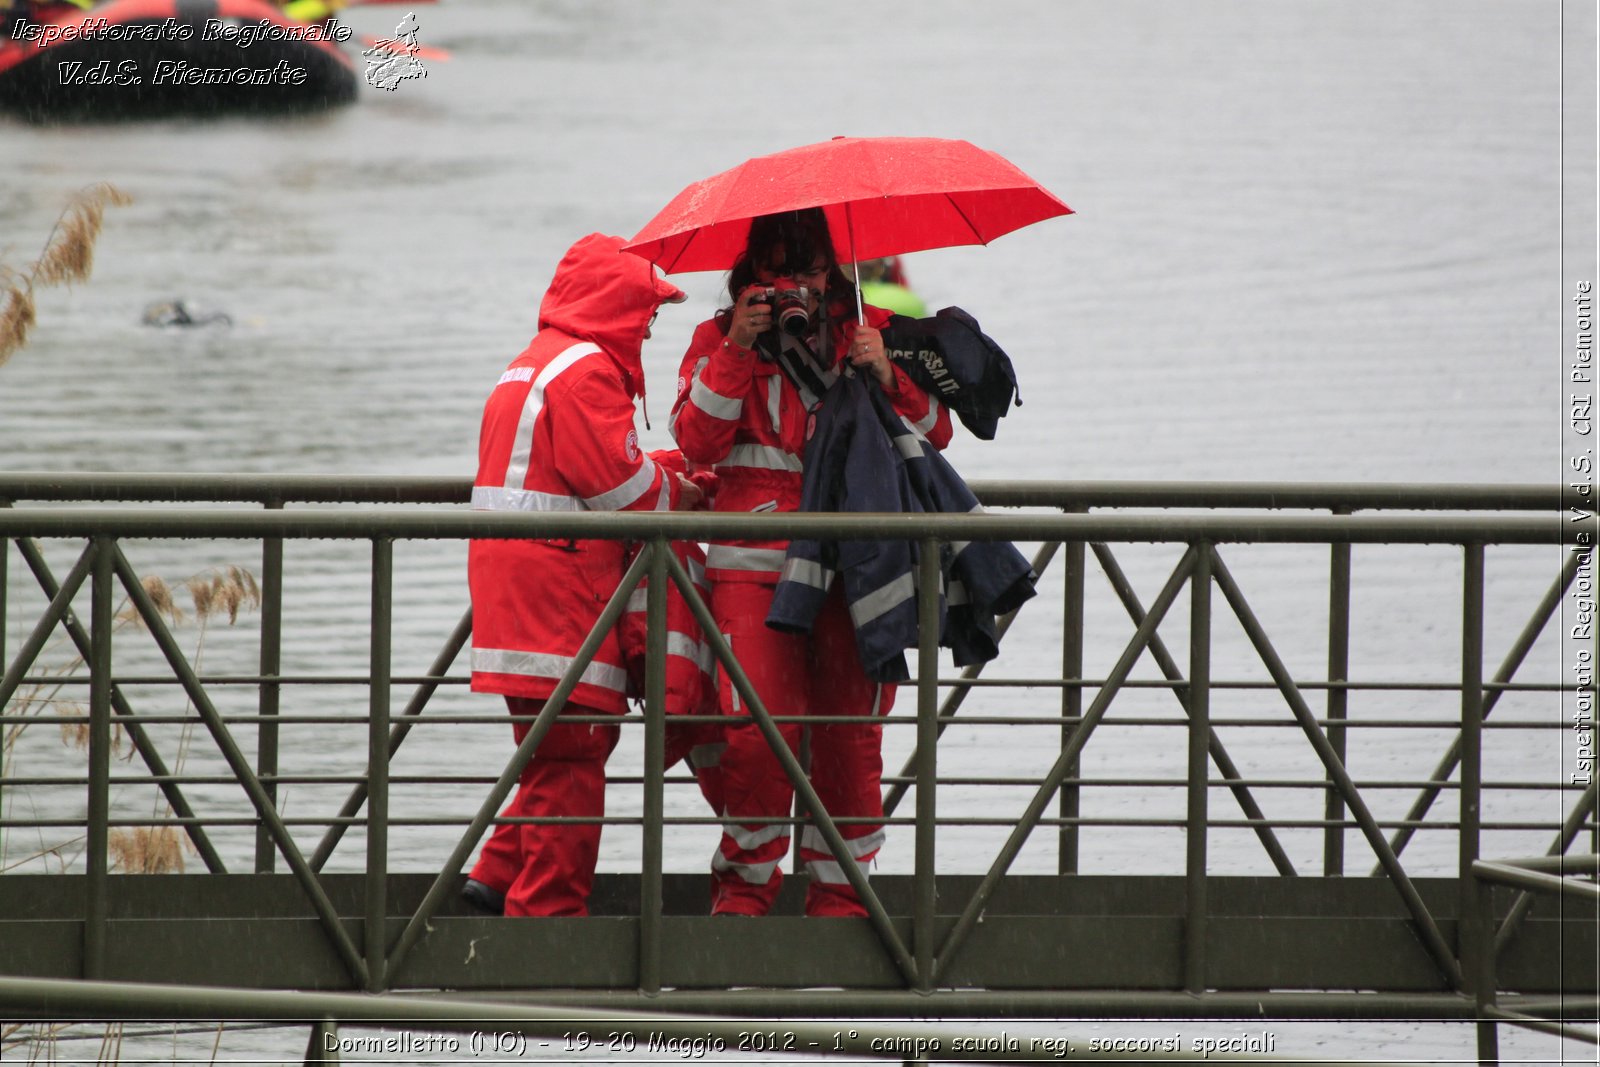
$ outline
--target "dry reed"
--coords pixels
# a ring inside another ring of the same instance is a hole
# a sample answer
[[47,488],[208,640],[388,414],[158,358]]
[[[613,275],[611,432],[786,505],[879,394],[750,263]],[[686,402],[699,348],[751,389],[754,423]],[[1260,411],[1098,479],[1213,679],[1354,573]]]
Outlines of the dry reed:
[[24,272],[0,266],[0,295],[5,299],[0,308],[0,366],[26,344],[29,332],[36,321],[35,288],[43,286],[70,285],[89,280],[93,265],[94,246],[102,229],[105,208],[109,206],[125,206],[132,203],[132,199],[109,183],[101,182],[77,193],[59,217],[47,238],[41,256]]
[[168,873],[183,873],[185,866],[182,840],[176,828],[170,825],[143,827],[123,827],[112,830],[108,836],[108,850],[115,864],[127,873],[161,874]]

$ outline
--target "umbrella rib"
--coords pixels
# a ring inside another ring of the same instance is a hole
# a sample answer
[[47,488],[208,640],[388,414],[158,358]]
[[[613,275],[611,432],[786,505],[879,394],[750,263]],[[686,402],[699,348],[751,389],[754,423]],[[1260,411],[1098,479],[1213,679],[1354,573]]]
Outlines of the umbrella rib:
[[980,245],[987,246],[988,243],[972,220],[953,198],[950,193],[944,193],[945,198],[953,209],[972,233]]

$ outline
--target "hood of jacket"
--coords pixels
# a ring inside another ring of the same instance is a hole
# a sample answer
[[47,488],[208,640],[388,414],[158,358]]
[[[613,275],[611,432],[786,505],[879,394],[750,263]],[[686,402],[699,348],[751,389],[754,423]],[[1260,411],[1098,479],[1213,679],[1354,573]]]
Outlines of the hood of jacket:
[[643,257],[622,251],[623,238],[595,233],[576,241],[563,257],[539,308],[539,329],[552,328],[599,346],[619,365],[632,395],[641,396],[645,393],[640,349],[651,318],[662,302],[682,302],[686,294],[657,275],[655,266]]

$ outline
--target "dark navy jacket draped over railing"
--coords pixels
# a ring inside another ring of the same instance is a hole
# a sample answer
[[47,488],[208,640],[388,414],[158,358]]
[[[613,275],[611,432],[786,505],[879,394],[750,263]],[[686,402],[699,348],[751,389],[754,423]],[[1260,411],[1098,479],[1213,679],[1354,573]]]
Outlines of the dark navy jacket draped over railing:
[[[965,513],[982,510],[972,491],[938,451],[893,409],[886,396],[862,376],[842,377],[819,404],[806,448],[801,510],[818,512]],[[916,579],[921,544],[912,540],[822,541],[799,539],[790,542],[786,564],[767,621],[771,627],[798,632],[808,632],[835,578],[842,580],[864,669],[875,682],[909,680],[904,650],[918,646]],[[957,666],[986,661],[996,656],[995,617],[1010,611],[1034,595],[1034,574],[1026,558],[1009,542],[978,541],[941,547],[940,645],[951,648]]]

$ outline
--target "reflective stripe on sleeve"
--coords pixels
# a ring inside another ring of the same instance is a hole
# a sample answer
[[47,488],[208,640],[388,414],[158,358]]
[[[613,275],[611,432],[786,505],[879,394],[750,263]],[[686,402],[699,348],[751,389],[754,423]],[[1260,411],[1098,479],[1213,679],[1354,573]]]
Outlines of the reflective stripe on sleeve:
[[[558,681],[564,677],[575,662],[574,658],[552,654],[513,650],[472,648],[471,665],[474,672],[515,675]],[[580,676],[579,682],[625,694],[627,690],[626,671],[614,665],[591,661]]]
[[929,410],[923,418],[910,425],[923,436],[932,431],[938,423],[939,405],[930,399]]
[[852,620],[858,628],[898,607],[916,596],[914,576],[908,572],[850,603],[849,610]]
[[699,375],[698,370],[689,390],[689,401],[708,416],[725,421],[733,421],[739,419],[743,406],[743,398],[731,397],[716,392],[706,385]]
[[836,573],[833,569],[823,566],[820,562],[796,557],[789,557],[784,564],[780,580],[802,584],[825,592],[830,588]]
[[641,497],[649,488],[657,476],[657,465],[646,455],[639,469],[620,485],[608,491],[586,498],[584,502],[591,510],[621,510]]
[[513,511],[568,512],[584,510],[584,504],[579,498],[562,494],[555,494],[510,487],[475,486],[472,492],[472,506],[474,510],[487,511]]

